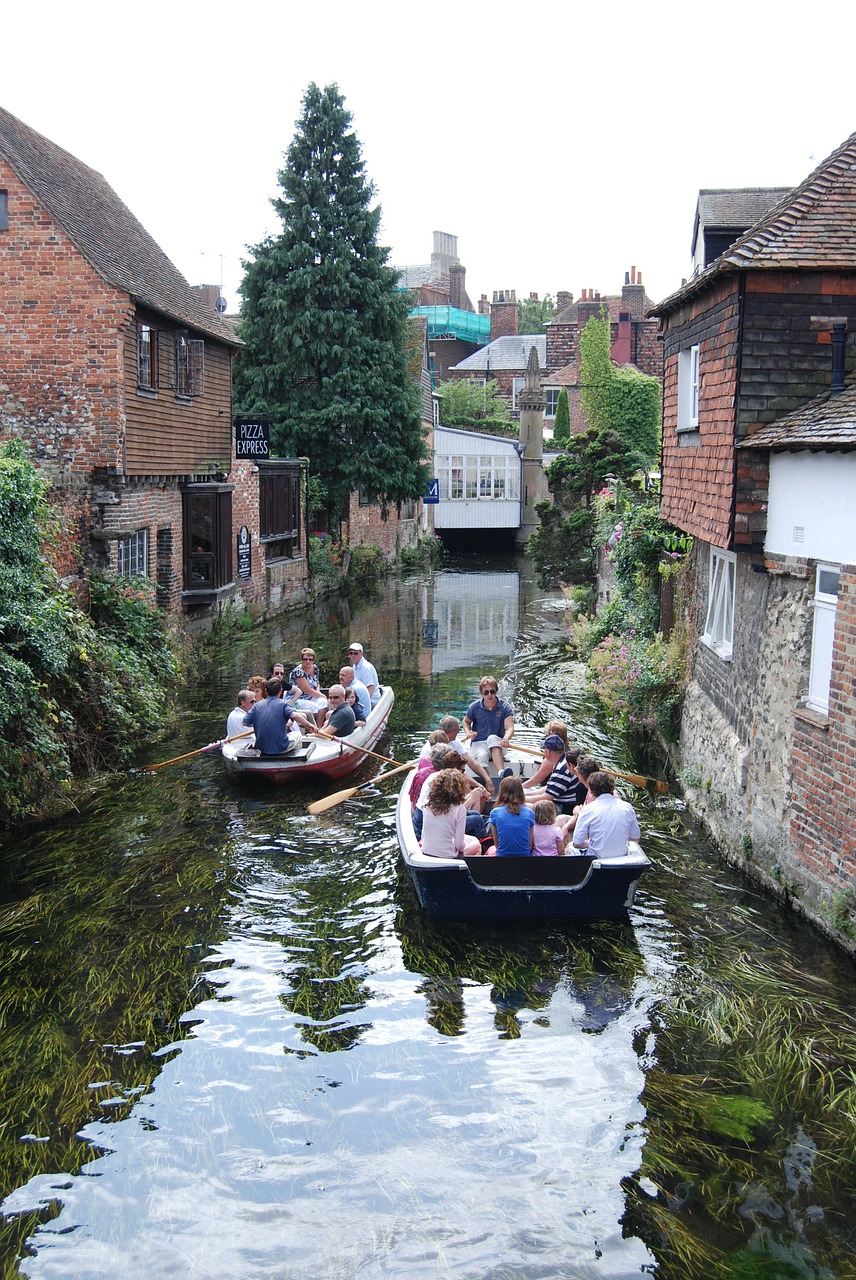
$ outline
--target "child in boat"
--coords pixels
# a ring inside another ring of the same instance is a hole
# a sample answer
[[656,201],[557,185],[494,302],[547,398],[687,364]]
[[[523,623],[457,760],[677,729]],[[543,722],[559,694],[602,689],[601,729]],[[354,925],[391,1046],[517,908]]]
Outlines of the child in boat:
[[557,824],[557,812],[552,800],[543,799],[536,802],[533,807],[535,822],[533,833],[533,856],[563,856],[566,852],[569,833]]
[[366,724],[365,720],[359,718],[360,709],[359,700],[356,690],[347,687],[345,695],[346,703],[353,709],[356,720],[356,725],[359,726]]
[[433,857],[454,858],[461,856],[473,856],[481,853],[481,844],[477,837],[465,834],[467,810],[464,802],[470,790],[469,783],[458,769],[443,769],[431,777],[427,800],[424,807],[421,845],[423,853]]
[[496,803],[490,814],[490,832],[494,843],[486,856],[531,856],[533,850],[535,817],[533,810],[526,805],[523,785],[517,776],[503,778],[500,784]]

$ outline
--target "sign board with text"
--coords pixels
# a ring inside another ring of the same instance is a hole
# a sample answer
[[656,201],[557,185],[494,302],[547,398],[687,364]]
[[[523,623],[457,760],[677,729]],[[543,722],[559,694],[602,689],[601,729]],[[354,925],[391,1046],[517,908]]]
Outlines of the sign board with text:
[[424,504],[439,504],[439,478],[433,478],[428,480],[428,489],[426,494],[423,499]]
[[268,459],[270,455],[270,422],[265,420],[236,420],[235,425],[236,458]]

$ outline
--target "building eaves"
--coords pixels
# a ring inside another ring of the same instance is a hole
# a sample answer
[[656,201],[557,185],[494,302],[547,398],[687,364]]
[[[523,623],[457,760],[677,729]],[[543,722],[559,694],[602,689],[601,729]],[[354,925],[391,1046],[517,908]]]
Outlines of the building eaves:
[[0,107],[0,153],[41,206],[106,283],[128,294],[133,301],[189,328],[201,331],[232,347],[243,345],[232,329],[199,297],[159,246],[101,175]]
[[765,425],[740,444],[739,448],[802,449],[851,449],[856,447],[856,379],[849,381],[841,393],[833,397],[826,392],[770,424]]
[[744,270],[807,269],[856,270],[856,136],[855,132],[798,186],[790,191],[724,253],[700,273],[651,309],[648,314],[655,316],[667,315],[709,287],[719,276]]

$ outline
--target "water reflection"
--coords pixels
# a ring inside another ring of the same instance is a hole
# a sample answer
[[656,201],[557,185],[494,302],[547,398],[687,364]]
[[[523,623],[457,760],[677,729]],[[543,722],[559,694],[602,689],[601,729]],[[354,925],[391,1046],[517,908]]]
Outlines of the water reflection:
[[[246,793],[205,756],[157,777],[129,778],[79,819],[7,851],[0,925],[8,962],[0,977],[3,1042],[0,1153],[7,1214],[4,1265],[29,1248],[20,1270],[34,1277],[358,1277],[627,1277],[656,1269],[660,1277],[847,1274],[853,1153],[832,1121],[823,1073],[844,1100],[853,1047],[850,971],[725,869],[711,848],[686,830],[675,799],[634,794],[653,868],[640,890],[631,923],[584,927],[433,925],[422,913],[398,861],[388,783],[312,820],[304,806],[318,791]],[[193,709],[174,740],[150,752],[158,760],[213,739],[245,676],[313,641],[324,675],[339,669],[348,640],[358,634],[398,696],[385,753],[405,760],[442,712],[463,713],[484,668],[496,671],[523,725],[568,718],[580,743],[624,767],[641,767],[590,709],[581,671],[564,661],[562,601],[537,593],[520,564],[394,582],[376,605],[356,611],[339,599],[235,643],[200,681]],[[772,1044],[803,1067],[778,1074]]]

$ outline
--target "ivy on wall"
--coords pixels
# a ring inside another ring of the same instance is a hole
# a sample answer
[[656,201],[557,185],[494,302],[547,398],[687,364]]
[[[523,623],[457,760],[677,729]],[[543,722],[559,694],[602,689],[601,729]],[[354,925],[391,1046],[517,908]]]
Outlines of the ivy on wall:
[[582,408],[589,427],[598,430],[613,430],[622,438],[640,468],[650,467],[659,459],[661,404],[659,380],[630,367],[617,367],[610,358],[611,331],[609,315],[604,307],[599,317],[591,317],[580,336],[581,367],[580,371]]

